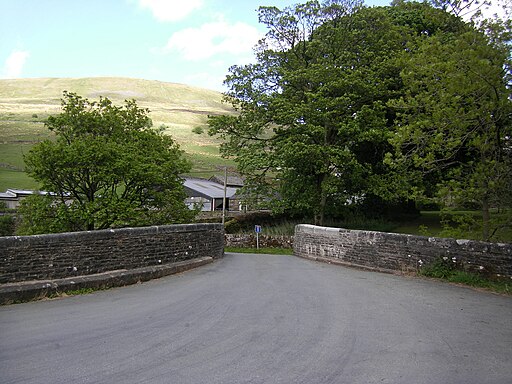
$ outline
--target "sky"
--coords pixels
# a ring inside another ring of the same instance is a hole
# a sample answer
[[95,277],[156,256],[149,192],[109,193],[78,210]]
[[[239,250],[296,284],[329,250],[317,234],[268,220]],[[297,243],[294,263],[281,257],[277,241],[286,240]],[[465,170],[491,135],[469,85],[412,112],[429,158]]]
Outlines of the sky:
[[[0,0],[0,79],[55,77],[73,78],[82,77],[127,77],[185,84],[223,91],[222,83],[228,73],[229,66],[254,62],[253,47],[265,32],[265,27],[258,23],[258,6],[276,6],[281,9],[304,0]],[[391,0],[365,0],[366,5],[388,5]]]
[[[0,79],[62,77],[68,78],[116,76],[179,83],[223,91],[222,83],[230,66],[254,62],[253,47],[265,32],[265,27],[258,23],[257,10],[259,6],[275,6],[282,8],[302,1],[296,0],[0,0]],[[389,0],[370,0],[367,5],[388,5]]]

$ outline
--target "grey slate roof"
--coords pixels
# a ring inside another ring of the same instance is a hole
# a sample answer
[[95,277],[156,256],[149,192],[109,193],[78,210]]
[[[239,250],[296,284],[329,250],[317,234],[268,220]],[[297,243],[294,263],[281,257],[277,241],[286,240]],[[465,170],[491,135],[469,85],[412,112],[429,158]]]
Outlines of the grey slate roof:
[[[184,183],[185,188],[197,192],[205,197],[212,198],[224,198],[224,186],[215,182],[209,180],[192,178],[185,178]],[[226,192],[226,197],[229,198],[236,194],[237,188],[227,187]]]

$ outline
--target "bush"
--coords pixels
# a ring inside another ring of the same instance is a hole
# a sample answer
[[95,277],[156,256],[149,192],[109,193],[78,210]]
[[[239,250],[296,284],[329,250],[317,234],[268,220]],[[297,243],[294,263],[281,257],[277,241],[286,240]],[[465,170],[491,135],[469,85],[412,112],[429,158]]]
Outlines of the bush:
[[510,279],[496,274],[493,268],[488,266],[480,266],[469,264],[460,263],[456,258],[450,258],[445,256],[437,259],[432,263],[421,267],[419,274],[428,277],[443,279],[449,282],[482,288],[490,289],[494,291],[508,294],[512,294],[512,287],[510,283]]
[[192,132],[200,135],[200,134],[204,133],[204,128],[203,128],[199,126],[192,128]]
[[451,259],[446,257],[436,259],[433,263],[423,266],[420,271],[421,275],[429,277],[447,279],[454,275],[459,268],[456,258]]
[[410,219],[420,217],[420,212],[416,206],[416,202],[412,200],[407,200],[395,202],[389,202],[377,196],[371,195],[367,195],[364,199],[358,206],[359,213],[369,218],[380,218],[392,221],[399,221],[405,218]]
[[254,233],[254,225],[261,225],[265,229],[272,226],[276,226],[280,224],[284,221],[286,221],[286,217],[282,215],[274,215],[270,212],[264,211],[266,212],[254,212],[238,216],[230,220],[225,223],[225,229],[226,233],[232,234],[237,233]]
[[416,208],[420,211],[438,211],[442,208],[440,204],[436,202],[432,201],[417,201],[416,204]]
[[15,219],[13,216],[7,215],[4,215],[0,216],[0,236],[11,236],[15,234]]

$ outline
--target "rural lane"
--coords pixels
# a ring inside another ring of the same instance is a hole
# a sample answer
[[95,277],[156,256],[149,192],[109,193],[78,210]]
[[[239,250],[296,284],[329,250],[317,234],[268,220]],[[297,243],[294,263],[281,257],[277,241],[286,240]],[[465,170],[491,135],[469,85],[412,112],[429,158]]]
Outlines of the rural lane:
[[88,383],[192,383],[224,384],[237,383],[342,383],[471,384],[512,383],[512,298],[432,281],[363,271],[315,262],[290,256],[227,254],[224,258],[212,264],[187,272],[138,285],[67,298],[0,307],[0,383]]

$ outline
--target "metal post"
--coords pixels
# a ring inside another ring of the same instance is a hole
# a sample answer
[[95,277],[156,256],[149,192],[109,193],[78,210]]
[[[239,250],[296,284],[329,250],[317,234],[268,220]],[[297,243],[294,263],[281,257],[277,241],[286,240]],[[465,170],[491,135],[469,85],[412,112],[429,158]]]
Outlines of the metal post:
[[256,241],[257,245],[257,249],[259,249],[259,234],[261,231],[261,226],[259,225],[255,225]]
[[224,193],[223,200],[222,219],[222,223],[224,226],[225,222],[225,218],[226,204],[227,186],[227,165],[224,170],[225,170],[224,179]]

